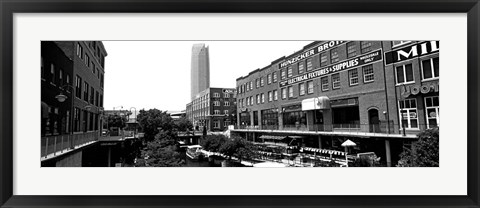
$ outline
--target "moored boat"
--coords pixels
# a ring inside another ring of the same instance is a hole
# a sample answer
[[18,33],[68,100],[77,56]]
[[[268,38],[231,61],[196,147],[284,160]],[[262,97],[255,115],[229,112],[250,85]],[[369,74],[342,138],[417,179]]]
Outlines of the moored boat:
[[199,145],[188,145],[186,151],[186,155],[191,159],[195,159],[193,160],[199,159],[200,155],[201,155],[201,151],[199,151],[203,148]]

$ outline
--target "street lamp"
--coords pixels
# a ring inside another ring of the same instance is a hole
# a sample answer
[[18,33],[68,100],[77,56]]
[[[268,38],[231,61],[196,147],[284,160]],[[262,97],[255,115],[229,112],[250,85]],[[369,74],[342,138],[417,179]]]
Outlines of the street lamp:
[[[404,116],[402,110],[400,110],[401,117],[401,121],[402,125],[403,136],[406,136],[406,131],[405,127]],[[405,83],[402,84],[403,90],[403,91],[405,94],[407,90],[405,84]],[[405,96],[404,98],[403,93],[401,93],[401,97],[403,102],[405,100]]]
[[348,139],[343,143],[342,142],[341,146],[345,147],[345,159],[346,167],[348,167],[348,157],[347,159],[348,150],[347,148],[352,146],[356,146],[356,144],[350,140]]
[[135,112],[134,116],[135,115],[134,119],[135,117],[135,124],[134,137],[134,139],[137,132],[137,114],[136,113],[137,109],[134,107],[132,107],[128,110],[130,110],[130,113],[132,108],[136,111],[133,112]]
[[[70,88],[73,90],[69,93],[73,93],[74,90],[75,92],[75,88],[73,86],[69,85],[64,85],[59,88],[62,90],[59,95],[56,95],[55,98],[56,98],[58,102],[62,103],[66,101],[68,98],[69,97],[64,94],[63,95],[63,91],[66,91],[65,88]],[[68,130],[70,135],[73,135],[73,123],[74,115],[73,117],[74,112],[73,108],[74,104],[73,99],[72,100],[71,98],[70,115],[69,123],[70,123]],[[70,146],[73,150],[74,147],[72,137],[69,137],[70,142]],[[71,97],[73,98],[73,96]]]

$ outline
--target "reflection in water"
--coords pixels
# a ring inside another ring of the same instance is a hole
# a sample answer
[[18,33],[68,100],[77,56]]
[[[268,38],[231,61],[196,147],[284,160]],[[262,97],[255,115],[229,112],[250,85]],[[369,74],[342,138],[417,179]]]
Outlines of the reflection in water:
[[[202,158],[198,160],[193,160],[188,157],[187,157],[185,153],[183,153],[185,158],[186,163],[185,163],[184,167],[222,167],[222,163],[223,161],[225,166],[225,159],[224,159],[220,157]],[[245,167],[245,166],[237,162],[230,162],[228,166],[229,167]]]

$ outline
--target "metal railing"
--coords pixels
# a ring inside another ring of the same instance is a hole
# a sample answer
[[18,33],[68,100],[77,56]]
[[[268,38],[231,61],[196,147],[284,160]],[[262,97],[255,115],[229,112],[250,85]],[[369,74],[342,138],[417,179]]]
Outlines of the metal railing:
[[46,158],[50,155],[54,156],[60,153],[66,152],[79,146],[86,144],[90,142],[97,141],[99,137],[99,131],[92,132],[88,132],[77,134],[61,135],[57,135],[41,137],[41,156]]
[[283,125],[282,130],[286,130],[289,131],[287,130],[300,131],[308,131],[308,126],[304,124],[297,124],[293,125]]
[[[331,132],[337,134],[369,135],[404,134],[404,131],[401,125],[392,123],[394,121],[381,121],[377,124],[324,124],[306,125],[302,124],[298,125],[285,125],[281,126],[275,125],[247,126],[243,125],[235,126],[235,129],[254,130],[271,130],[288,131]],[[412,127],[405,126],[405,135],[414,135],[418,133],[423,130],[435,127],[434,125],[418,124]]]

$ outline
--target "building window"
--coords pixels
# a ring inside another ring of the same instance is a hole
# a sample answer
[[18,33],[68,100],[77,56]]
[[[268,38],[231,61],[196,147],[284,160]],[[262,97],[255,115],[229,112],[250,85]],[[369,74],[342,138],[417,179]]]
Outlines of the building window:
[[273,100],[272,91],[269,91],[268,94],[268,101],[271,102]]
[[103,107],[103,96],[104,95],[100,94],[100,102],[99,100],[100,104],[99,107]]
[[326,53],[322,53],[321,55],[320,53],[320,65],[323,66],[327,65],[327,57]]
[[276,90],[274,90],[273,93],[274,100],[278,100],[278,91]]
[[330,50],[331,59],[331,63],[335,63],[339,61],[339,57],[338,48],[335,48]]
[[306,60],[306,64],[307,66],[306,71],[309,71],[313,69],[312,59],[310,58]]
[[282,99],[286,99],[287,97],[287,93],[286,88],[282,88],[281,90],[282,94]]
[[[70,83],[70,78],[69,74],[66,74],[66,80],[65,78],[66,85],[69,85]],[[70,92],[70,88],[67,88],[66,91]]]
[[305,83],[300,83],[299,86],[299,95],[305,95]]
[[214,96],[212,97],[216,98],[220,98],[220,93],[214,93]]
[[293,70],[291,66],[289,66],[287,70],[287,77],[291,77],[293,74]]
[[225,101],[224,104],[224,106],[230,106],[230,102],[229,101]]
[[293,98],[294,97],[293,88],[294,87],[290,86],[288,88],[289,98]]
[[340,75],[338,72],[337,74],[333,74],[332,77],[332,89],[336,89],[340,88]]
[[261,103],[264,103],[265,101],[265,97],[263,92],[261,95]]
[[229,115],[229,111],[228,110],[224,110],[224,115]]
[[95,96],[95,106],[99,106],[99,95],[98,91],[96,91]]
[[412,82],[414,82],[414,78],[412,64],[405,64],[407,65],[397,66],[396,68],[397,84],[404,84]]
[[220,128],[220,122],[218,120],[214,120],[213,124],[213,128]]
[[58,82],[60,85],[64,84],[63,75],[63,71],[61,68],[59,71],[59,82]]
[[220,106],[220,101],[214,101],[213,103],[214,105],[212,106]]
[[329,89],[329,80],[328,78],[330,77],[326,76],[321,78],[322,91],[328,91]]
[[367,65],[362,67],[364,79],[364,83],[366,83],[373,82],[374,80],[374,74],[373,65]]
[[90,89],[90,98],[89,103],[93,105],[95,100],[94,99],[95,91],[93,86],[91,86]]
[[348,71],[349,79],[349,85],[352,86],[357,85],[358,83],[358,71],[357,69],[353,69]]
[[403,127],[408,128],[418,128],[418,118],[417,113],[416,100],[414,99],[405,99],[407,100],[403,100],[399,101],[400,115],[400,125],[403,129]]
[[432,128],[438,126],[439,126],[439,98],[438,96],[434,96],[432,97],[425,97],[426,115],[427,120],[427,124],[428,128]]
[[229,93],[224,93],[224,98],[229,98],[230,97]]
[[356,52],[356,46],[355,42],[351,42],[347,43],[347,58],[353,57],[357,55]]
[[261,77],[260,80],[260,86],[262,86],[263,88],[264,84],[264,77]]
[[277,82],[277,74],[275,71],[272,76],[273,76],[273,82]]
[[220,115],[220,110],[214,110],[214,115]]
[[267,78],[267,83],[270,84],[272,83],[272,79],[270,78],[272,78],[270,73],[269,75],[268,73]]
[[102,73],[100,76],[100,83],[102,89],[104,86],[104,76]]
[[81,43],[77,43],[77,56],[81,59],[83,59],[83,47],[79,44]]
[[313,81],[308,81],[307,84],[307,93],[310,94],[314,93],[314,90]]
[[56,79],[55,74],[55,67],[53,63],[49,66],[51,66],[50,69],[51,69],[50,71],[51,75],[50,75],[51,77],[50,82],[51,84],[55,84],[55,77]]
[[248,96],[246,99],[246,106],[249,106],[250,104],[250,100]]
[[392,41],[392,47],[395,47],[406,44],[407,43],[412,42],[410,41]]
[[256,79],[256,88],[259,88],[260,86],[260,80],[258,79]]
[[76,97],[81,99],[81,90],[82,78],[77,75],[76,77],[75,84],[76,88],[75,89],[75,93]]
[[298,64],[298,73],[301,74],[304,72],[304,62],[302,61],[301,60]]
[[45,73],[44,64],[44,60],[42,56],[41,58],[41,79],[44,80],[45,80]]
[[258,93],[256,96],[256,104],[259,104],[260,102],[260,96]]
[[250,96],[250,105],[253,105],[253,96]]
[[88,103],[89,96],[88,91],[89,93],[89,85],[85,80],[84,85],[84,101],[87,101]]
[[251,81],[250,84],[250,90],[253,90],[253,81]]
[[435,78],[439,77],[439,58],[438,57],[434,58],[425,60],[422,61],[422,78],[423,80]]
[[361,53],[363,53],[370,52],[371,50],[372,42],[370,41],[362,41],[360,42],[361,46]]
[[86,53],[85,55],[85,63],[87,67],[90,67],[90,58]]
[[286,78],[286,74],[284,69],[282,69],[281,72],[281,78],[282,80]]

